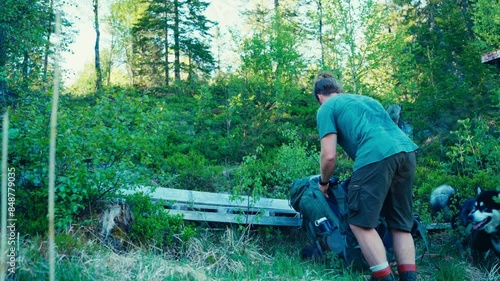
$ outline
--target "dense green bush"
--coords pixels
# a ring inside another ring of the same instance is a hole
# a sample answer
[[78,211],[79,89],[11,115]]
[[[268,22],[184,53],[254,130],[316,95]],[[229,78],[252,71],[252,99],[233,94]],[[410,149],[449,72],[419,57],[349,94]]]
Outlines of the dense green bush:
[[186,154],[178,153],[168,156],[165,160],[165,162],[169,168],[169,171],[172,175],[172,180],[167,184],[173,188],[207,191],[208,192],[222,191],[227,189],[230,184],[228,178],[223,176],[223,167],[213,163],[216,161],[210,161],[204,157],[201,153],[195,150],[191,150]]
[[[165,136],[185,133],[185,129],[175,125],[177,120],[171,117],[177,116],[167,109],[163,100],[145,95],[139,97],[131,90],[113,88],[98,97],[74,98],[62,95],[59,111],[57,130],[56,173],[56,223],[59,229],[67,228],[77,216],[88,214],[99,200],[114,196],[116,191],[131,184],[164,184],[171,181],[172,175],[166,168],[165,160],[169,154],[176,153],[175,148],[159,145],[166,142]],[[48,172],[47,168],[48,154],[50,97],[30,95],[12,111],[12,127],[18,129],[20,133],[19,139],[11,143],[11,154],[12,164],[20,173],[20,187],[18,197],[25,207],[19,207],[22,233],[44,233],[46,228]]]
[[[284,143],[279,147],[265,152],[263,146],[259,146],[254,154],[249,155],[245,157],[240,169],[236,173],[236,185],[233,190],[233,194],[242,196],[249,195],[257,198],[262,196],[265,197],[289,199],[290,186],[293,181],[297,179],[314,175],[319,174],[319,158],[317,150],[313,147],[309,147],[306,142],[299,138],[296,130],[291,129],[279,131],[288,142]],[[336,175],[342,178],[352,171],[352,161],[347,158],[344,154],[340,153],[337,165]]]
[[[442,151],[431,150],[419,155],[419,162],[417,167],[416,186],[416,200],[418,212],[424,215],[428,213],[428,207],[429,195],[434,188],[442,184],[447,184],[455,187],[462,198],[470,198],[475,196],[477,188],[480,186],[485,189],[500,189],[500,132],[498,128],[484,119],[477,118],[473,119],[458,120],[460,127],[456,131],[452,131],[448,137],[447,145],[438,147]],[[430,152],[445,155],[441,162]]]
[[131,228],[130,235],[133,242],[142,245],[157,247],[168,251],[173,252],[182,248],[185,243],[196,234],[194,227],[184,221],[182,215],[170,215],[164,208],[163,202],[153,203],[149,196],[147,196],[142,193],[135,193],[135,194],[127,196],[126,200],[130,206],[134,217],[134,221]]

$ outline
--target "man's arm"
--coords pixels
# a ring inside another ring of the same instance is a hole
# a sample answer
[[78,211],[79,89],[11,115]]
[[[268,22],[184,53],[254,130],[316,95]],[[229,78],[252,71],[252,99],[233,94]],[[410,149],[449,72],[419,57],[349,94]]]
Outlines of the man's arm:
[[[336,165],[337,157],[336,159],[337,149],[336,151],[337,143],[337,134],[332,134],[325,135],[321,140],[320,166],[320,177],[321,175],[320,181],[328,182],[333,175]],[[326,185],[322,185],[320,184],[319,188],[324,195],[328,198],[326,192],[328,188],[328,184]]]

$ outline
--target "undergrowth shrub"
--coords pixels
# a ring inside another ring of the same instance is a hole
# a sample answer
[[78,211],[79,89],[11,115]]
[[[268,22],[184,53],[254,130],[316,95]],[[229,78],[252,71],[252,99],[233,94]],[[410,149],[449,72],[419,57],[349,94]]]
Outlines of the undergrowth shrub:
[[[246,195],[253,196],[254,198],[265,197],[288,199],[290,194],[290,186],[293,181],[300,178],[319,174],[319,156],[317,151],[310,147],[303,141],[298,138],[296,131],[292,129],[279,131],[288,141],[276,148],[266,152],[262,146],[258,146],[255,153],[244,157],[241,169],[237,171],[236,176],[237,184],[233,190],[233,194],[237,196]],[[349,174],[352,169],[352,161],[343,154],[339,153],[336,172],[335,176],[344,178]]]
[[[139,120],[145,116],[140,114],[142,104],[129,97],[124,91],[108,93],[99,98],[79,100],[65,96],[61,97],[57,128],[55,193],[56,207],[56,226],[59,231],[70,226],[76,217],[92,209],[97,201],[114,195],[116,191],[131,182],[138,184],[142,183],[141,173],[146,174],[147,167],[133,161],[143,149],[148,150],[149,144],[148,139],[140,136],[145,135],[147,120]],[[12,142],[12,165],[19,170],[19,185],[23,187],[18,190],[18,195],[24,206],[30,206],[30,208],[19,208],[20,229],[24,234],[44,233],[46,229],[48,170],[47,166],[49,133],[50,99],[42,96],[37,99],[33,95],[12,112],[12,127],[18,129],[23,140]]]
[[438,270],[435,275],[435,280],[438,281],[447,281],[451,280],[456,281],[467,281],[471,280],[468,275],[466,269],[466,267],[462,264],[457,264],[456,262],[448,261],[441,261],[438,266]]
[[485,119],[476,118],[472,119],[459,120],[460,127],[457,131],[453,131],[452,134],[455,138],[456,142],[448,148],[447,155],[450,161],[444,165],[450,172],[460,175],[472,177],[480,170],[486,171],[494,175],[499,175],[500,171],[500,130],[488,124]]
[[[139,95],[132,89],[110,88],[97,96],[78,98],[67,96],[61,96],[57,128],[56,153],[56,180],[55,184],[56,204],[56,226],[58,230],[68,228],[77,218],[88,215],[98,201],[115,196],[117,190],[133,185],[164,185],[172,182],[173,175],[168,172],[166,159],[177,151],[190,147],[180,145],[178,140],[190,135],[190,126],[180,126],[184,123],[182,112],[175,113],[167,108],[163,98]],[[50,98],[46,96],[33,94],[25,99],[11,112],[11,127],[19,131],[18,138],[10,142],[11,164],[19,173],[17,178],[20,187],[16,195],[23,204],[19,208],[17,213],[20,223],[20,232],[28,234],[45,233],[47,228],[47,203],[49,134]],[[178,136],[170,141],[169,136]],[[173,147],[172,142],[178,144]]]
[[415,207],[418,213],[423,217],[429,217],[429,196],[433,189],[438,186],[443,184],[447,184],[454,187],[463,200],[476,196],[476,191],[479,186],[485,189],[500,189],[500,132],[498,128],[484,119],[479,118],[471,119],[459,120],[460,127],[456,131],[452,131],[449,137],[454,140],[448,140],[448,146],[441,147],[447,158],[441,161],[436,160],[434,156],[425,154],[417,156],[417,166],[415,187]]
[[212,192],[224,190],[226,191],[230,186],[226,178],[223,177],[223,167],[214,163],[214,161],[210,161],[204,157],[201,153],[192,150],[185,154],[179,153],[175,153],[169,156],[165,161],[168,167],[167,171],[172,175],[172,179],[168,184],[168,186],[174,188]]
[[184,247],[185,243],[195,236],[196,232],[195,227],[189,223],[185,222],[182,215],[171,215],[163,207],[165,202],[160,202],[154,203],[149,196],[139,193],[126,196],[127,201],[130,205],[134,218],[130,233],[130,237],[133,242],[147,247],[151,246],[164,249],[171,253],[175,253]]
[[[265,153],[263,146],[258,146],[255,153],[244,157],[241,169],[236,172],[236,185],[233,189],[233,194],[237,196],[244,196],[249,195],[255,198],[266,197],[288,199],[290,195],[290,186],[293,181],[297,179],[314,175],[319,174],[319,156],[316,150],[310,147],[303,141],[297,137],[297,132],[293,129],[287,129],[279,132],[289,141],[278,147]],[[352,161],[347,158],[344,154],[339,153],[336,172],[335,176],[345,177],[352,169]]]
[[299,178],[313,174],[317,165],[308,155],[308,148],[303,145],[300,141],[296,140],[288,144],[284,144],[280,147],[265,153],[263,146],[258,146],[255,153],[244,157],[243,162],[240,169],[235,172],[236,182],[237,183],[232,193],[237,196],[244,196],[248,195],[255,198],[264,197],[279,198],[283,199],[289,197],[289,186],[293,180]]
[[55,237],[55,242],[57,249],[57,253],[60,255],[76,255],[84,246],[85,241],[84,241],[79,237],[66,233],[58,233]]

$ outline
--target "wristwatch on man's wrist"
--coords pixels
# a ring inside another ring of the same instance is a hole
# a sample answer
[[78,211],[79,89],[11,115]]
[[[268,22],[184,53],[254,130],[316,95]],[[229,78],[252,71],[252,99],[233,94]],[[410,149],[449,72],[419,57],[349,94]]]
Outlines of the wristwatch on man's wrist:
[[318,183],[322,186],[328,185],[329,183],[329,181],[323,182],[320,176],[320,183]]

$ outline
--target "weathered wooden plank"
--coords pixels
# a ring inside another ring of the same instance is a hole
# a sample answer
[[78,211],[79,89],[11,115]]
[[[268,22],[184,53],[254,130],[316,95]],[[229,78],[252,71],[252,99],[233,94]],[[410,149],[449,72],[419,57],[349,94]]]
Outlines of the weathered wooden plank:
[[167,200],[179,202],[193,202],[202,203],[208,205],[236,206],[245,207],[251,206],[257,208],[291,209],[288,200],[281,199],[261,198],[256,201],[253,198],[244,196],[236,197],[229,194],[214,193],[198,191],[174,189],[170,188],[158,188],[150,194],[152,199],[162,200]]
[[186,220],[199,221],[249,224],[262,225],[291,226],[299,226],[303,223],[299,213],[289,206],[288,200],[281,199],[261,198],[255,200],[250,197],[240,197],[236,198],[229,194],[225,194],[166,188],[156,188],[154,192],[150,192],[150,188],[146,187],[142,187],[133,191],[125,191],[126,194],[142,191],[149,195],[153,201],[157,202],[161,201],[165,201],[164,208],[171,214],[182,214]]
[[481,58],[481,62],[483,63],[495,65],[498,67],[500,66],[500,50],[497,50],[493,51],[483,54]]
[[[223,213],[246,214],[263,214],[271,216],[280,216],[293,217],[299,214],[295,210],[291,209],[266,208],[244,207],[238,206],[210,205],[199,203],[165,202],[164,206],[166,210],[167,209],[198,211],[216,213]],[[157,200],[153,199],[153,201],[158,202]]]
[[184,219],[194,221],[217,222],[229,223],[242,224],[265,225],[286,226],[294,226],[298,227],[302,225],[302,221],[300,217],[284,217],[280,216],[252,215],[246,215],[226,213],[216,213],[195,211],[183,210],[170,209],[166,209],[166,211],[173,215],[175,214],[179,214],[183,215]]
[[448,229],[451,229],[451,223],[434,223],[426,225],[426,229],[429,231],[440,231]]

